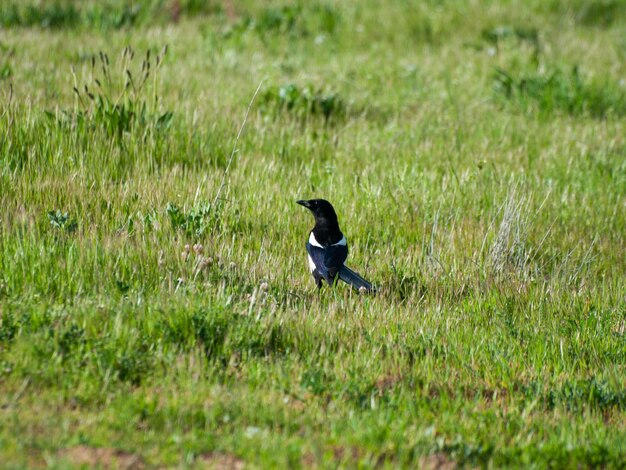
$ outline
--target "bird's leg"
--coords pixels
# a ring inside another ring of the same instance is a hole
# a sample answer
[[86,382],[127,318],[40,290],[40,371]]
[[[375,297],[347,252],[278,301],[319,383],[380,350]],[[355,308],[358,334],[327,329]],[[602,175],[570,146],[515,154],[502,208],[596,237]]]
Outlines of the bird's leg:
[[321,290],[322,286],[322,278],[319,274],[315,273],[313,274],[316,285],[318,289],[318,291]]

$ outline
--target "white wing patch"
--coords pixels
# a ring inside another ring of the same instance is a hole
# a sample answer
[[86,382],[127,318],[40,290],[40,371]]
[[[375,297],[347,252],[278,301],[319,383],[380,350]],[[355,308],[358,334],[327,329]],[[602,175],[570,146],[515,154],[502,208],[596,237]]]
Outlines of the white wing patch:
[[315,264],[312,259],[310,255],[308,255],[308,261],[311,274],[316,268]]
[[316,239],[312,231],[310,234],[309,241],[309,243],[314,246],[321,248],[323,248],[323,247]]

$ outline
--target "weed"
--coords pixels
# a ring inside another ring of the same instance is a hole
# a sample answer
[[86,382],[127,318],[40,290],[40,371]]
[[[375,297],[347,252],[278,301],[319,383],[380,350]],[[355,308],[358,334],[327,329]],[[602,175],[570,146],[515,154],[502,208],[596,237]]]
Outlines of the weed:
[[69,327],[65,327],[62,331],[58,333],[57,343],[59,351],[64,358],[71,354],[74,350],[82,345],[86,343],[84,329],[72,322]]
[[[158,112],[158,82],[157,75],[167,52],[167,46],[153,59],[149,50],[141,63],[140,72],[133,71],[134,51],[130,46],[124,49],[116,68],[112,66],[108,55],[102,52],[98,53],[98,59],[94,56],[91,60],[91,71],[89,83],[74,85],[73,90],[76,98],[74,111],[62,111],[61,118],[50,112],[45,113],[51,121],[66,129],[89,133],[95,129],[101,129],[121,143],[125,135],[134,131],[153,130],[157,136],[162,136],[171,125],[173,120],[173,111]],[[115,77],[112,70],[119,70],[120,75]]]
[[77,25],[79,21],[79,13],[75,5],[71,4],[65,5],[58,1],[44,6],[27,5],[26,8],[20,8],[15,4],[9,3],[0,9],[0,23],[4,27],[23,27],[38,26],[44,28],[58,29],[64,27],[73,27]]
[[222,9],[215,2],[209,1],[187,0],[178,1],[175,15],[170,2],[166,2],[150,0],[139,0],[135,2],[118,2],[114,0],[107,0],[99,2],[78,2],[58,0],[41,5],[33,1],[20,2],[8,0],[0,8],[0,25],[6,28],[16,28],[39,27],[45,29],[78,29],[82,28],[102,30],[104,31],[135,27],[141,24],[157,24],[177,19],[182,13],[187,16],[208,15],[219,13]]
[[300,379],[300,385],[315,395],[321,395],[327,392],[330,388],[331,378],[325,371],[316,367],[313,367],[304,371]]
[[292,33],[296,26],[298,20],[302,13],[302,8],[298,6],[284,6],[277,8],[268,8],[262,11],[258,19],[254,21],[253,28],[257,31],[263,33],[271,32]]
[[215,14],[223,13],[225,3],[218,2],[213,0],[209,1],[205,0],[183,0],[178,2],[180,5],[181,13],[191,16]]
[[576,1],[564,2],[553,2],[553,9],[563,14],[566,14],[572,17],[576,23],[588,27],[595,27],[606,28],[610,26],[624,18],[625,8],[626,5],[623,0],[586,0],[588,1],[574,0]]
[[581,74],[578,67],[573,67],[569,73],[564,72],[558,69],[548,73],[539,73],[518,77],[502,69],[497,69],[494,79],[494,88],[497,93],[529,109],[536,109],[541,112],[549,114],[558,111],[562,111],[572,115],[589,114],[594,117],[601,118],[611,115],[621,116],[626,115],[626,92],[611,83],[601,84],[585,80]]
[[216,227],[219,222],[216,213],[211,211],[211,205],[208,203],[192,208],[186,212],[174,204],[168,203],[166,207],[166,214],[168,215],[172,228],[176,231],[180,230],[185,233],[187,237],[198,239],[204,236]]
[[520,42],[528,42],[535,47],[539,49],[539,34],[536,28],[513,27],[509,26],[500,26],[493,28],[483,29],[482,34],[483,39],[495,45],[496,45],[510,39],[515,39]]
[[551,408],[560,405],[573,412],[579,412],[586,408],[603,411],[613,408],[617,408],[621,410],[626,409],[626,392],[624,389],[611,387],[606,381],[593,377],[585,380],[568,381],[548,391],[545,398],[546,405]]
[[313,4],[313,11],[317,14],[318,20],[318,27],[314,29],[330,35],[332,35],[336,33],[342,21],[340,13],[329,4]]
[[69,234],[70,234],[76,231],[78,227],[78,223],[73,219],[69,216],[68,212],[62,212],[58,209],[55,211],[49,211],[47,215],[50,222],[50,225],[56,229],[61,230]]
[[327,122],[332,119],[341,119],[347,115],[347,106],[344,100],[336,93],[325,93],[320,89],[316,89],[310,86],[306,86],[301,88],[294,84],[290,84],[277,88],[269,88],[261,97],[261,106],[270,111],[276,113],[285,112],[298,118],[302,119],[319,116],[323,117],[325,122]]
[[142,335],[131,340],[126,338],[114,339],[107,335],[103,335],[99,338],[91,339],[88,343],[88,352],[90,356],[90,361],[96,364],[100,375],[104,377],[111,375],[114,379],[137,386],[151,371],[154,364],[153,355],[154,344],[150,342],[148,338]]
[[489,43],[494,46],[499,50],[508,42],[515,41],[516,45],[527,44],[533,49],[533,58],[535,63],[539,63],[539,58],[541,51],[541,44],[539,36],[539,32],[536,28],[504,26],[500,26],[493,28],[487,28],[482,30],[482,38]]
[[127,28],[159,17],[158,2],[143,1],[120,5],[110,2],[84,2],[81,6],[80,2],[67,2],[57,0],[42,5],[28,2],[5,2],[4,6],[0,7],[0,25],[6,28],[20,28],[37,27],[47,29],[60,29],[95,28],[105,30]]
[[0,41],[0,80],[9,79],[13,74],[13,68],[11,65],[11,61],[15,55],[15,49],[4,45]]
[[109,5],[96,5],[92,8],[84,11],[81,19],[83,24],[91,28],[105,29],[116,29],[134,26],[148,16],[147,10],[149,9],[139,3],[124,4],[121,8],[116,8]]
[[207,310],[194,312],[190,315],[186,315],[177,321],[164,321],[162,325],[164,337],[185,351],[196,346],[201,347],[208,359],[221,365],[226,365],[232,362],[236,363],[251,357],[283,356],[293,349],[293,345],[287,334],[281,327],[270,322],[264,322],[246,315],[238,315],[223,309],[214,308]]
[[6,62],[0,66],[0,80],[10,78],[13,72],[11,65],[7,62]]
[[5,342],[9,342],[14,338],[18,331],[19,326],[16,319],[13,314],[7,313],[3,313],[0,317],[0,343]]
[[227,26],[223,31],[223,37],[239,37],[247,31],[254,32],[266,43],[270,42],[274,38],[308,38],[316,34],[317,40],[321,40],[325,37],[336,35],[342,23],[341,13],[333,6],[327,3],[309,2],[300,2],[292,5],[270,6],[262,9],[254,14],[248,13],[233,24]]

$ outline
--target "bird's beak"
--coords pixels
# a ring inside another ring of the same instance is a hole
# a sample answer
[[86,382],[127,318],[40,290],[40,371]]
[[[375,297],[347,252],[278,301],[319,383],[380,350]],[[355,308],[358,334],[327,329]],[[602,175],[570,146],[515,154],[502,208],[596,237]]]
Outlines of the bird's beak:
[[297,203],[298,204],[310,209],[310,205],[308,201],[304,200],[298,200]]

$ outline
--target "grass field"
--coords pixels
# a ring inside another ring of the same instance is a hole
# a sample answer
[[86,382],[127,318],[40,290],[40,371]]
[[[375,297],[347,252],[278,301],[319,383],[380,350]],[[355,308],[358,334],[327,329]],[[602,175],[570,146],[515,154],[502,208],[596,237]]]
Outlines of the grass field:
[[[626,458],[626,3],[622,0],[533,0],[240,2],[70,1],[45,2],[2,0],[0,6],[0,457],[3,468],[286,468],[625,467]],[[304,245],[313,220],[296,199],[323,197],[333,202],[351,250],[347,264],[380,286],[377,296],[357,295],[343,285],[318,293],[308,272]],[[234,154],[235,138],[259,82],[261,86]]]

